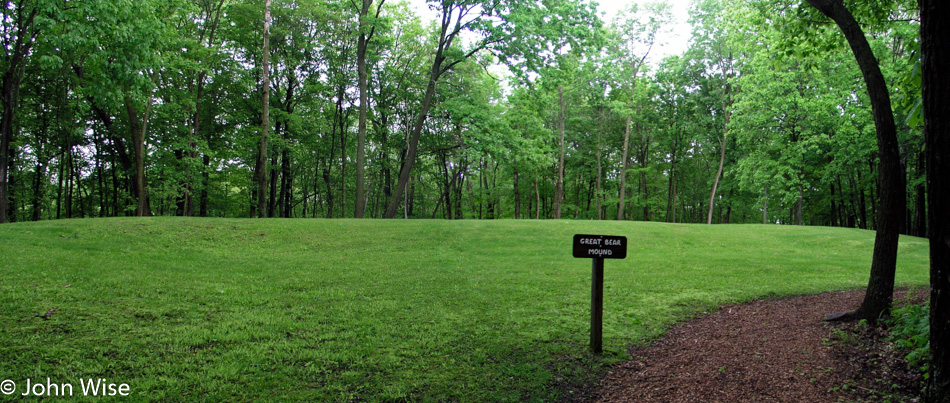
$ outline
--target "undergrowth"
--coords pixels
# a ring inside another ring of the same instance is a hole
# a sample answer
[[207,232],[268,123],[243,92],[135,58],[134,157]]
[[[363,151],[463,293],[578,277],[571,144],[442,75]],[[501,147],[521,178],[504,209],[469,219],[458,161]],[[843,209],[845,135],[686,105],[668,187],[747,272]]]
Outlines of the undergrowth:
[[922,304],[908,304],[894,309],[886,324],[890,327],[888,339],[903,352],[907,352],[905,357],[910,367],[920,371],[926,381],[928,376],[930,361],[929,351],[930,347],[929,338],[930,325],[929,320],[929,303]]

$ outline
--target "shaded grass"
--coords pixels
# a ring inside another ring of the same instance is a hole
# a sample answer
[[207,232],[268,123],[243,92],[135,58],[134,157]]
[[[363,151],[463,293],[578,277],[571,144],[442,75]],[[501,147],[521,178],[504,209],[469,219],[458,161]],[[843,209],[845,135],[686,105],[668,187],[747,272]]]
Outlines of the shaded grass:
[[[850,229],[749,225],[708,226],[649,223],[571,221],[458,221],[258,220],[166,218],[131,219],[116,218],[0,225],[0,378],[23,382],[26,378],[78,383],[79,378],[103,378],[130,385],[134,397],[169,400],[348,400],[542,401],[570,396],[570,386],[590,379],[609,364],[625,356],[625,347],[657,337],[674,322],[719,305],[764,297],[858,288],[866,286],[874,233]],[[606,261],[603,358],[588,355],[590,259],[571,259],[571,240],[574,233],[599,233],[629,237],[628,259]],[[921,238],[901,238],[897,282],[906,286],[927,283],[927,242]],[[34,315],[58,308],[48,321]]]

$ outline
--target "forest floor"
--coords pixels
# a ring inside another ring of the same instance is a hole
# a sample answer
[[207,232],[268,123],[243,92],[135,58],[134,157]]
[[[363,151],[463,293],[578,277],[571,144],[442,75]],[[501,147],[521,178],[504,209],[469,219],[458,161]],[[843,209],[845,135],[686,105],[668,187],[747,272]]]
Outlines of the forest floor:
[[[647,346],[635,347],[630,350],[632,360],[616,364],[590,393],[590,400],[606,402],[729,402],[765,401],[790,402],[919,401],[923,382],[919,373],[909,368],[901,353],[887,339],[886,330],[869,327],[862,323],[830,323],[822,321],[826,315],[853,309],[860,305],[865,291],[848,291],[751,302],[739,305],[727,305],[717,311],[674,327],[664,336]],[[897,304],[924,302],[927,297],[926,289],[909,293],[901,290],[894,295]]]

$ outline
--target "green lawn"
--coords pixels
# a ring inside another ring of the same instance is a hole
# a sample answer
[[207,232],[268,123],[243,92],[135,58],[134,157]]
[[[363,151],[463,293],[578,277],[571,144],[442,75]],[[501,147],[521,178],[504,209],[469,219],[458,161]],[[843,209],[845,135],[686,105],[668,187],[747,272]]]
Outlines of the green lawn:
[[[258,220],[150,218],[69,220],[0,225],[0,377],[21,385],[28,379],[76,384],[80,378],[101,378],[130,385],[132,397],[168,400],[346,400],[547,401],[570,393],[571,386],[592,380],[610,363],[622,359],[628,346],[655,338],[673,323],[723,303],[773,296],[858,288],[866,286],[874,233],[850,229],[749,225],[680,225],[624,222],[550,221]],[[628,236],[628,259],[605,261],[604,357],[587,354],[591,260],[571,258],[571,241],[575,232]],[[922,238],[901,238],[897,283],[910,286],[927,284],[928,246]],[[34,316],[56,308],[48,320]]]

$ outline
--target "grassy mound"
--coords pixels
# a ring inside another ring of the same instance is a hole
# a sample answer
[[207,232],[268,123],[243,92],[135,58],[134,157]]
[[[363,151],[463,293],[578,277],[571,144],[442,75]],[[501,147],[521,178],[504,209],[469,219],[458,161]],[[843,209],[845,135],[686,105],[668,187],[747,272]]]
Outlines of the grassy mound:
[[[656,337],[673,322],[724,303],[764,297],[858,288],[866,286],[874,233],[851,229],[749,225],[712,226],[622,222],[548,221],[258,220],[150,218],[73,220],[1,225],[0,239],[0,377],[13,380],[22,394],[27,379],[73,384],[79,396],[79,379],[98,378],[129,385],[133,397],[174,400],[549,400],[572,393],[570,388],[623,356],[626,346]],[[571,258],[571,240],[574,233],[625,235],[629,240],[628,259],[606,261],[603,358],[588,355],[590,260]],[[901,238],[897,282],[906,285],[927,284],[928,245],[922,238]]]

